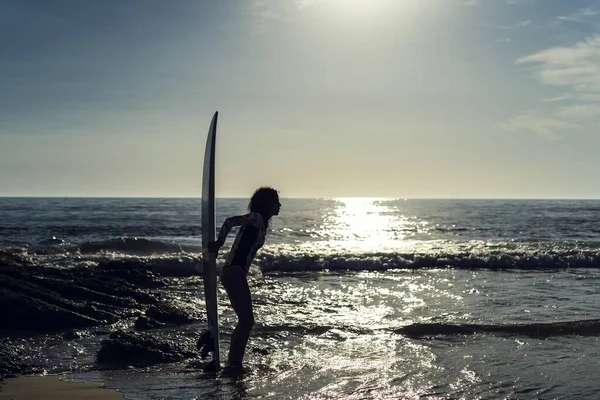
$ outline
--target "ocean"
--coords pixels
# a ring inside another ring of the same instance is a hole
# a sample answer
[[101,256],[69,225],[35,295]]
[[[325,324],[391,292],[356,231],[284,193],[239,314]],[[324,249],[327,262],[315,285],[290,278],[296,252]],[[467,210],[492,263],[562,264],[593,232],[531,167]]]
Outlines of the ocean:
[[[136,315],[126,315],[117,321],[81,328],[86,332],[69,337],[59,330],[31,333],[4,316],[2,334],[20,353],[23,361],[40,373],[68,373],[67,380],[98,382],[119,390],[129,399],[595,399],[600,398],[600,383],[593,372],[600,369],[600,200],[443,200],[356,198],[338,199],[283,199],[280,216],[273,218],[265,246],[259,252],[249,274],[256,322],[246,355],[247,372],[238,379],[205,376],[190,355],[176,362],[155,362],[151,365],[111,367],[98,364],[97,353],[113,330],[133,331]],[[90,271],[105,265],[126,269],[143,267],[152,274],[158,286],[143,290],[184,305],[199,317],[189,323],[165,324],[143,331],[150,336],[191,349],[205,325],[200,253],[200,199],[70,198],[0,198],[0,250],[4,264],[25,262],[46,269]],[[223,289],[218,293],[223,355],[236,320]],[[245,213],[246,199],[217,199],[217,226],[228,216]],[[218,259],[221,264],[234,237],[233,231]],[[69,289],[59,285],[54,289],[70,297]],[[100,281],[93,293],[103,290]]]

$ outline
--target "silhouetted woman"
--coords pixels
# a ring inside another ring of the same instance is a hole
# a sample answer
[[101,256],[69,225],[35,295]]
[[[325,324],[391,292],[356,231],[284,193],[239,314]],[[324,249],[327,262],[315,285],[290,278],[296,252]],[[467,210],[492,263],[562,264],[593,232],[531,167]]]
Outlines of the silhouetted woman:
[[226,290],[232,306],[238,318],[238,322],[232,334],[227,364],[225,368],[230,372],[240,372],[246,347],[251,330],[254,324],[254,317],[251,296],[247,279],[247,274],[251,263],[257,252],[264,244],[270,219],[279,213],[281,207],[277,190],[267,187],[261,187],[255,191],[248,205],[249,214],[227,218],[223,224],[215,241],[207,245],[210,251],[217,252],[224,243],[230,230],[235,226],[240,226],[231,250],[221,270],[220,277],[221,282]]

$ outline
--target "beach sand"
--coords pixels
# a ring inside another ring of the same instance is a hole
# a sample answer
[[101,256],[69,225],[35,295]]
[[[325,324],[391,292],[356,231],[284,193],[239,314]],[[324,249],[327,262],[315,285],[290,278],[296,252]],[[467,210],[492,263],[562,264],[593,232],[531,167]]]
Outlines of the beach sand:
[[75,383],[59,380],[60,376],[54,375],[46,376],[26,376],[15,378],[10,378],[0,383],[0,400],[62,400],[66,399],[79,400],[122,400],[126,398],[117,391],[109,389],[101,388],[98,383]]

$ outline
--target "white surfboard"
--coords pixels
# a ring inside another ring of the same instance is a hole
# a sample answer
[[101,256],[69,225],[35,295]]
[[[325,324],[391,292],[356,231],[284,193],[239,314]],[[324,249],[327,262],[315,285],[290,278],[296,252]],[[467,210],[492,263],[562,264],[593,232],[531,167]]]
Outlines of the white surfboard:
[[215,160],[216,136],[218,112],[215,112],[209,130],[207,138],[203,170],[202,193],[202,230],[201,234],[202,238],[203,262],[203,277],[207,312],[208,330],[210,332],[214,345],[213,358],[217,371],[220,366],[219,343],[219,334],[217,300],[217,280],[216,259],[215,254],[207,252],[207,244],[215,240]]

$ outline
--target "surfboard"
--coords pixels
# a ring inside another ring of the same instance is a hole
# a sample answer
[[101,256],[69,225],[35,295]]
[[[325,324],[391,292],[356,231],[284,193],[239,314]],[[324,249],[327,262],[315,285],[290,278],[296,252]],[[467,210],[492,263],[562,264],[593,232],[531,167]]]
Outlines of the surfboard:
[[216,259],[215,254],[207,252],[207,244],[215,240],[215,214],[216,210],[215,205],[215,160],[216,136],[218,112],[215,112],[211,122],[207,138],[206,145],[203,169],[202,192],[202,228],[201,232],[202,242],[203,264],[203,278],[207,313],[208,331],[214,347],[212,348],[213,360],[217,371],[220,366],[218,313],[217,304],[217,280]]

